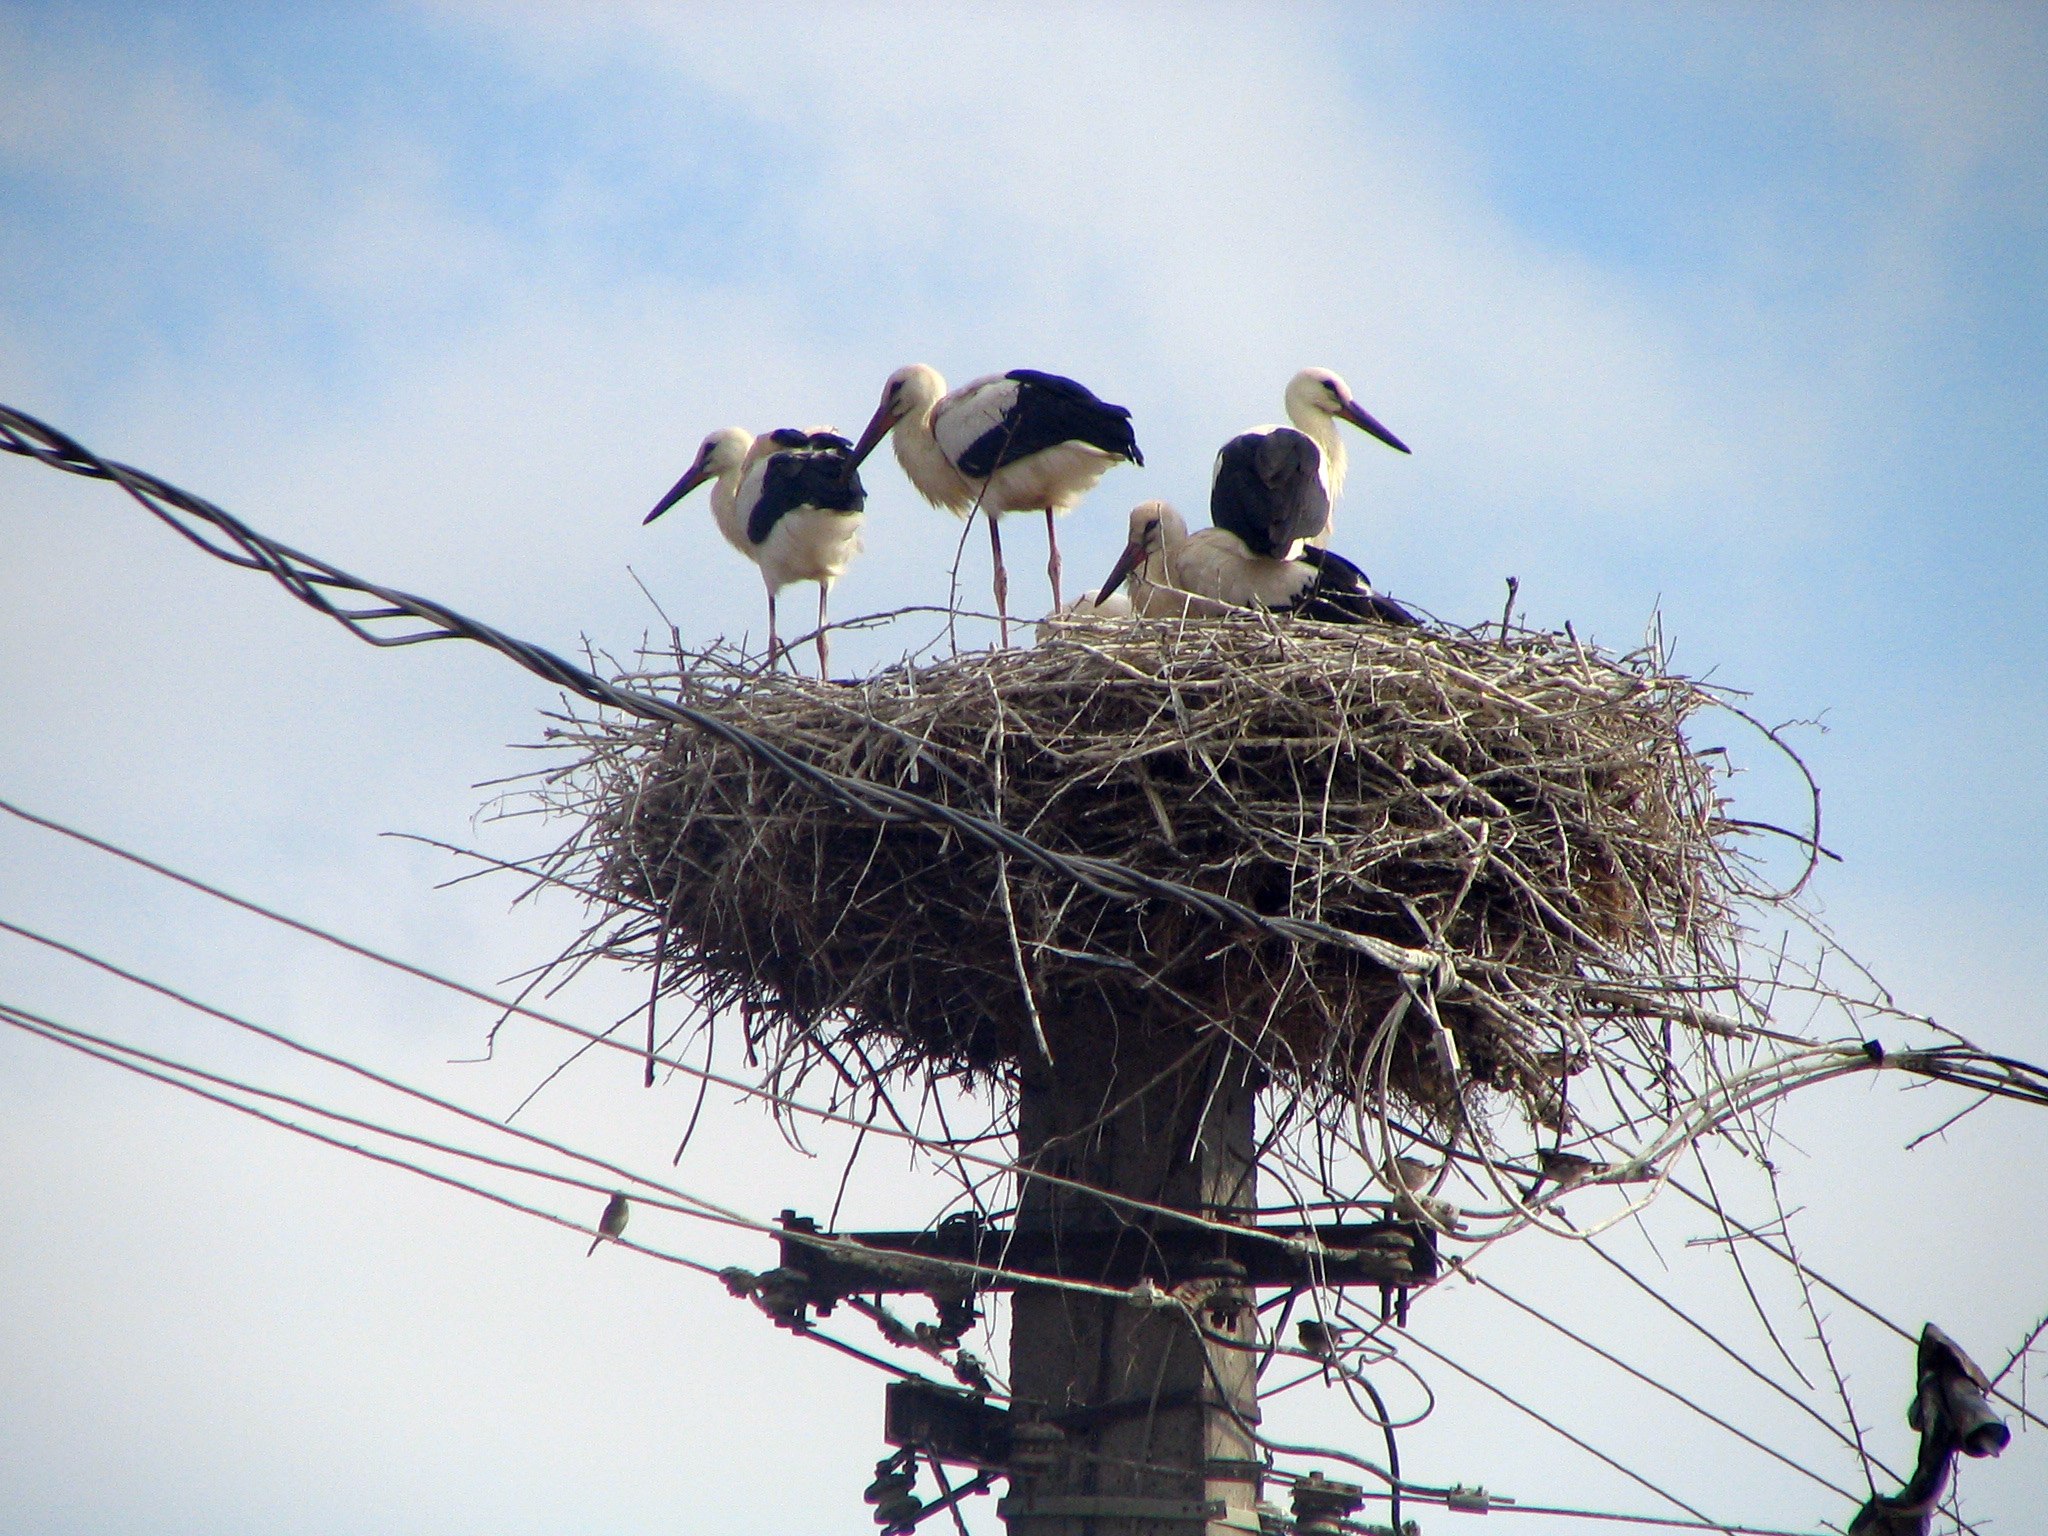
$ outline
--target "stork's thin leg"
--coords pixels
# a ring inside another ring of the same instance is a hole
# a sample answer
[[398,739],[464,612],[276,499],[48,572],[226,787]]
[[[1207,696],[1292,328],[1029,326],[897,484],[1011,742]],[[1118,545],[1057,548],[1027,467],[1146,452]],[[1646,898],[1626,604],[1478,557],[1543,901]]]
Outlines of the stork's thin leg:
[[1053,611],[1058,612],[1063,607],[1061,585],[1061,558],[1058,550],[1054,510],[1048,507],[1045,512],[1047,522],[1049,555],[1048,570],[1052,595]]
[[820,581],[819,588],[817,647],[821,681],[829,677],[828,637],[826,627],[826,616],[829,585]]
[[1010,642],[1007,619],[1007,600],[1008,582],[1001,547],[998,515],[983,509],[990,530],[994,569],[994,593],[997,606],[1002,647],[1008,648]]
[[777,597],[775,591],[771,589],[767,597],[769,624],[769,637],[768,664],[771,671],[775,666],[780,648],[777,626]]

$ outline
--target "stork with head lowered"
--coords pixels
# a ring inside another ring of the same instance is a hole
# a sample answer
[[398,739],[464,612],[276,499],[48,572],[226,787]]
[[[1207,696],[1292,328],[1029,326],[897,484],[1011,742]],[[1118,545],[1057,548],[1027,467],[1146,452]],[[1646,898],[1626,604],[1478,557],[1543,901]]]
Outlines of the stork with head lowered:
[[821,677],[828,673],[829,651],[826,614],[830,589],[859,551],[865,497],[848,440],[828,428],[781,428],[756,438],[741,427],[725,427],[706,436],[689,468],[643,521],[651,523],[698,486],[712,481],[711,506],[716,524],[728,541],[758,566],[767,590],[770,665],[782,650],[777,625],[777,597],[784,585],[813,580],[819,587],[817,647]]
[[1257,552],[1231,528],[1213,527],[1190,534],[1181,515],[1164,501],[1151,501],[1132,509],[1126,548],[1100,590],[1105,596],[1128,584],[1134,609],[1149,617],[1213,617],[1244,609],[1260,609],[1337,623],[1375,622],[1411,628],[1419,622],[1401,605],[1374,591],[1364,572],[1341,556],[1296,542],[1293,554],[1285,557]]

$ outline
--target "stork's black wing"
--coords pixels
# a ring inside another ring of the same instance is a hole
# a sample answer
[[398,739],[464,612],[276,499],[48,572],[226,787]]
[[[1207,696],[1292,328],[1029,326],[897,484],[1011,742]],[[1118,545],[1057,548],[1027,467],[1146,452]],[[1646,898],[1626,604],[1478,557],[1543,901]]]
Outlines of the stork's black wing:
[[1073,379],[1021,368],[1004,376],[1016,386],[1016,396],[999,421],[974,441],[959,460],[958,469],[970,478],[985,479],[1003,466],[1060,444],[1079,441],[1142,466],[1144,460],[1136,444],[1129,409],[1105,402]]
[[865,493],[851,456],[851,445],[837,436],[818,434],[805,440],[827,446],[779,451],[770,455],[763,464],[760,495],[748,513],[747,538],[752,545],[763,544],[780,518],[802,507],[850,514],[864,511]]
[[1302,550],[1299,559],[1317,570],[1314,581],[1302,592],[1291,611],[1303,617],[1332,622],[1376,622],[1399,627],[1419,627],[1420,621],[1394,600],[1374,591],[1365,573],[1343,556],[1309,545]]
[[1329,520],[1330,503],[1320,475],[1321,454],[1314,442],[1298,430],[1283,427],[1267,432],[1247,432],[1228,441],[1218,455],[1211,495],[1211,523],[1237,535],[1254,553],[1271,558],[1288,558],[1297,543],[1321,533]]

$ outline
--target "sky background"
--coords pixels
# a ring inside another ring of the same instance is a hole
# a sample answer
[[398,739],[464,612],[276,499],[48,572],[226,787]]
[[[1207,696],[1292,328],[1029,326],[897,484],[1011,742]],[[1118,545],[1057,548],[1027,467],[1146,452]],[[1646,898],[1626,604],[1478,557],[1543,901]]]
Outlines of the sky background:
[[[283,540],[552,646],[628,653],[661,620],[634,576],[692,641],[762,631],[761,589],[694,499],[649,529],[639,520],[713,426],[865,420],[890,369],[920,359],[956,380],[1019,365],[1070,373],[1133,410],[1147,468],[1116,471],[1062,529],[1072,585],[1107,571],[1134,500],[1163,495],[1200,519],[1210,456],[1309,363],[1336,367],[1414,457],[1357,440],[1336,542],[1396,594],[1463,622],[1496,615],[1513,574],[1529,618],[1625,650],[1658,612],[1681,666],[1744,690],[1795,738],[1826,790],[1823,915],[1900,997],[1992,1048],[2040,1061],[2048,838],[2037,779],[2048,742],[2048,19],[2024,6],[838,8],[46,6],[0,3],[0,399],[216,501]],[[300,1141],[8,1031],[0,1054],[0,1529],[41,1532],[859,1531],[880,1435],[880,1376],[778,1332],[711,1282],[425,1183]],[[8,460],[0,486],[0,795],[422,964],[489,986],[554,954],[579,924],[571,902],[524,904],[397,832],[530,853],[558,829],[489,819],[490,781],[532,767],[548,692],[498,659],[457,646],[374,653],[254,579],[203,559],[110,490]],[[1778,1155],[1808,1260],[1911,1328],[1935,1319],[1994,1371],[2048,1305],[2048,1124],[2000,1105],[1905,1154],[1963,1100],[1869,1079],[1815,1092],[1785,1113]],[[560,1037],[518,1028],[474,1065],[491,1016],[0,817],[0,914],[502,1115],[561,1057]],[[1854,1508],[1462,1287],[1417,1310],[1426,1336],[1722,1520],[1809,1530]],[[1599,1277],[1582,1252],[1532,1233],[1494,1255],[1489,1273],[1850,1488],[1854,1458]],[[1411,1475],[1557,1504],[1657,1512],[1655,1497],[1439,1371],[1437,1415],[1402,1441]],[[339,1104],[358,1092],[20,941],[0,936],[0,998]],[[716,1095],[680,1179],[755,1216],[831,1207],[844,1141],[787,1146],[753,1106]],[[529,1110],[535,1129],[663,1170],[694,1093],[589,1057]],[[940,600],[956,533],[876,458],[865,556],[834,595],[837,615]],[[1630,1253],[1762,1361],[1772,1352],[1696,1214],[1667,1202]],[[1823,1308],[1873,1449],[1908,1464],[1911,1348],[1837,1304]],[[2048,1522],[2048,1453],[2034,1431],[1962,1480],[1982,1529],[2017,1533]],[[917,1225],[944,1195],[932,1172],[875,1155],[852,1183],[845,1225]],[[634,1234],[708,1262],[770,1263],[759,1239],[645,1214]],[[1348,1410],[1294,1394],[1273,1420],[1291,1438],[1376,1447]],[[632,1007],[633,979],[597,975],[558,1005],[599,1025]],[[1019,612],[1044,606],[1035,535],[1020,528],[1011,574]],[[1794,815],[1789,785],[1758,766],[1741,806],[1764,820]],[[840,668],[879,666],[922,635],[844,637]],[[1805,1368],[1818,1358],[1779,1272],[1761,1279]],[[1572,1528],[1495,1513],[1487,1532]],[[1424,1509],[1433,1536],[1476,1519]]]

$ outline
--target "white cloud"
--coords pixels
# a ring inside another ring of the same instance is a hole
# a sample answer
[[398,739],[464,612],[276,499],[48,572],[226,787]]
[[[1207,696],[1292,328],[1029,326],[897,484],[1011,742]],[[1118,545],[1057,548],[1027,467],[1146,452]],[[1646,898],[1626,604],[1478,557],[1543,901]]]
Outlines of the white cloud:
[[[636,169],[574,155],[525,223],[465,212],[448,148],[405,123],[230,101],[185,63],[112,42],[64,62],[0,21],[0,156],[129,211],[163,242],[246,241],[334,325],[341,343],[314,356],[262,296],[202,285],[190,334],[100,337],[121,362],[49,397],[54,419],[314,550],[556,644],[627,644],[651,616],[622,573],[631,561],[695,638],[760,626],[760,589],[696,511],[638,524],[707,427],[827,415],[857,426],[887,368],[921,355],[958,373],[1027,362],[1067,368],[1135,408],[1152,468],[1120,472],[1070,525],[1070,570],[1109,559],[1126,499],[1162,489],[1198,509],[1212,445],[1276,409],[1280,383],[1304,361],[1336,365],[1419,451],[1413,462],[1361,452],[1344,526],[1409,589],[1492,608],[1504,568],[1600,611],[1628,639],[1658,586],[1712,566],[1797,595],[1802,570],[1782,553],[1834,518],[1849,385],[1929,288],[1875,268],[1842,307],[1867,311],[1841,330],[1784,327],[1735,280],[1694,314],[1643,283],[1531,238],[1493,205],[1467,142],[1404,82],[1404,20],[1387,20],[1365,57],[1339,48],[1314,11],[870,11],[779,22],[657,7],[434,13]],[[819,1520],[846,1514],[873,1440],[871,1384],[849,1371],[784,1419],[775,1408],[813,1369],[745,1310],[625,1265],[599,1269],[441,1197],[402,1195],[39,1062],[26,1047],[8,1058],[50,1090],[2,1149],[19,1230],[47,1246],[12,1258],[59,1311],[58,1347],[88,1355],[71,1379],[42,1354],[38,1391],[77,1433],[153,1432],[150,1469],[228,1465],[273,1523],[291,1518],[293,1484],[277,1463],[299,1413],[383,1464],[359,1527],[478,1488],[478,1528],[609,1523],[561,1491],[629,1466],[636,1497],[606,1489],[621,1527],[706,1500],[731,1522],[786,1529],[790,1509],[760,1500],[762,1468]],[[531,963],[567,921],[427,892],[436,863],[372,838],[390,828],[464,838],[476,780],[503,771],[542,694],[492,661],[450,649],[370,655],[246,575],[213,570],[107,491],[0,462],[0,515],[27,529],[0,563],[0,710],[6,783],[280,902],[477,977]],[[373,1042],[424,1075],[476,1038],[477,1021],[251,939],[13,841],[63,917],[346,1042]],[[842,591],[840,613],[933,598],[953,531],[877,460],[869,555]],[[1950,167],[1991,152],[2025,103],[2011,77],[1953,125],[1895,51],[1875,65],[1844,42],[1848,81]],[[694,1174],[754,1209],[829,1203],[838,1165],[783,1157],[751,1109],[713,1108],[726,1149]],[[601,1071],[572,1077],[551,1122],[664,1160],[678,1094],[637,1095]],[[1418,1440],[1461,1468],[1512,1467],[1521,1492],[1560,1492],[1552,1446],[1465,1401]],[[711,274],[617,248],[638,200],[683,201],[710,177],[726,255]],[[0,334],[0,374],[36,383],[59,373],[58,338]],[[500,1072],[450,1071],[444,1080],[488,1100],[533,1082],[543,1053],[529,1041]],[[362,1429],[368,1403],[417,1443],[456,1423],[445,1476]],[[190,1426],[108,1407],[124,1370],[194,1413]],[[1812,660],[1797,638],[1749,654],[1782,694]],[[877,1181],[876,1209],[924,1210],[930,1186]],[[1744,595],[1694,580],[1679,599],[1739,615]],[[2016,996],[2032,962],[2016,941],[1971,964],[2009,967]],[[173,1357],[133,1363],[156,1329],[183,1322]],[[1894,1363],[1876,1354],[1858,1387],[1888,1401]],[[220,1508],[216,1470],[184,1488],[193,1511]],[[217,1461],[201,1412],[248,1436]],[[86,1455],[74,1487],[113,1486],[118,1469]],[[1912,915],[1866,920],[1887,946],[1916,930]],[[229,1277],[244,1310],[201,1317]],[[723,134],[762,149],[758,165],[731,165]],[[705,1376],[744,1383],[730,1404],[697,1390]],[[1883,721],[1841,751],[1886,751]],[[372,1272],[337,1298],[326,1268]],[[33,1316],[1,1355],[38,1345]],[[1805,645],[1842,639],[1818,614]],[[787,1423],[834,1429],[790,1445]],[[1981,52],[1941,76],[1959,90]]]

